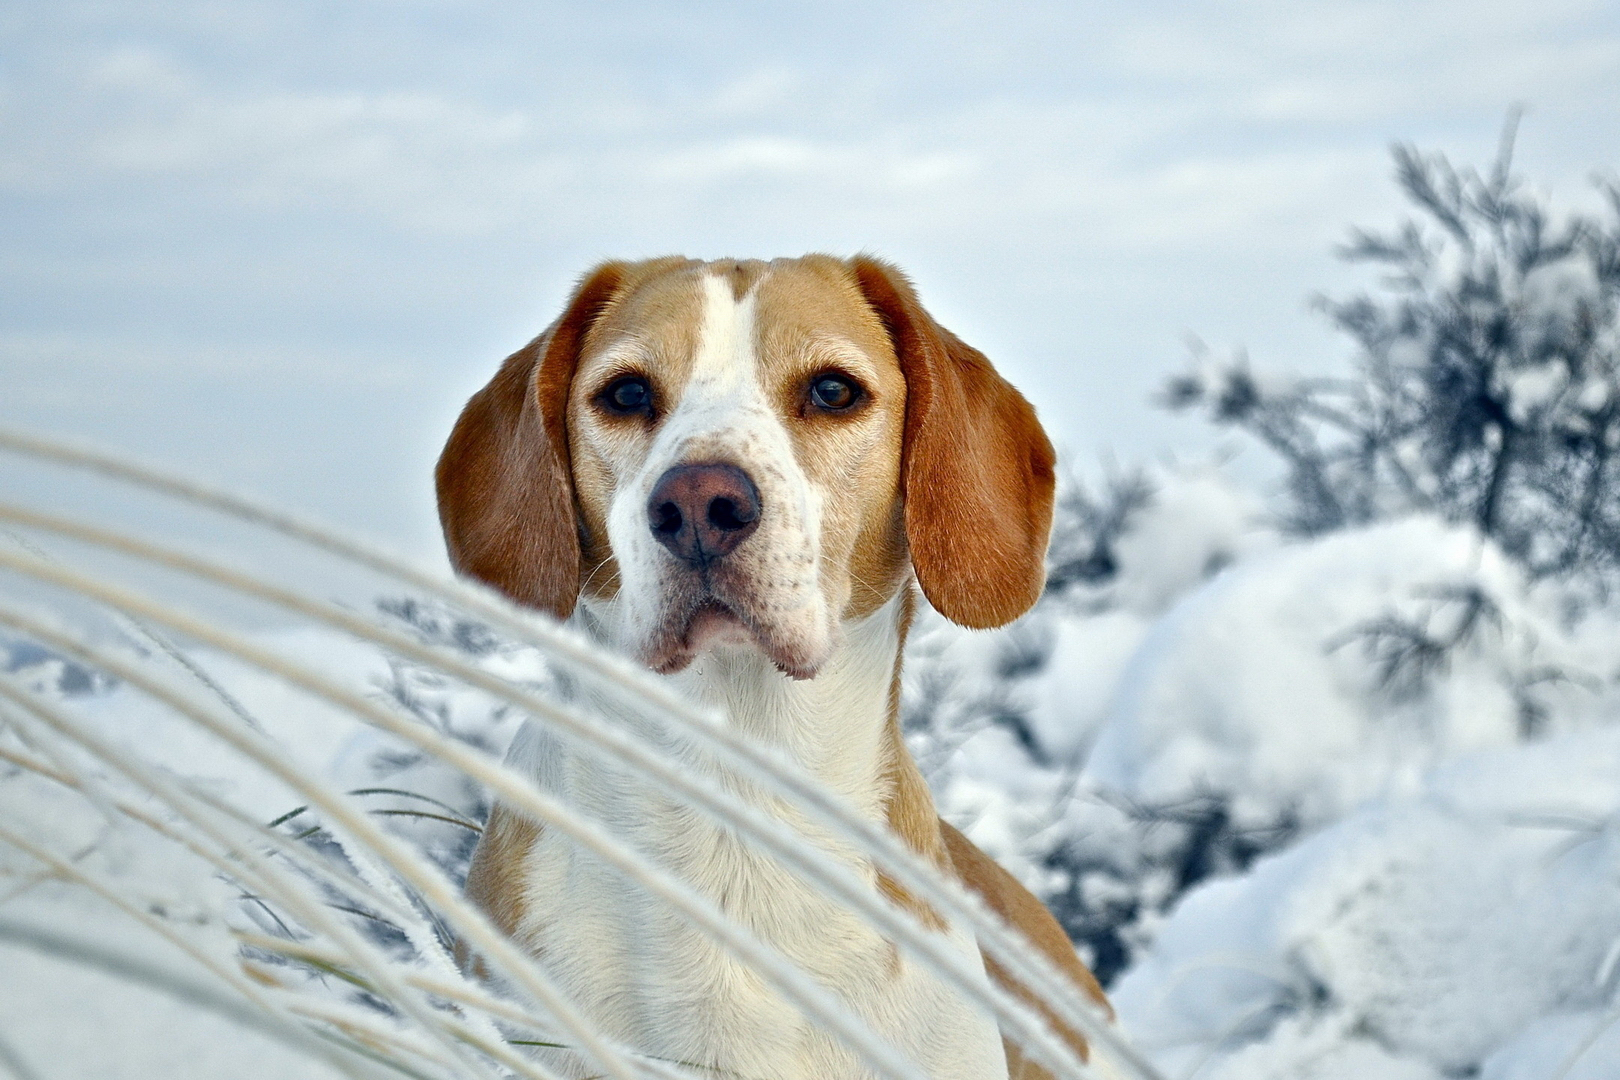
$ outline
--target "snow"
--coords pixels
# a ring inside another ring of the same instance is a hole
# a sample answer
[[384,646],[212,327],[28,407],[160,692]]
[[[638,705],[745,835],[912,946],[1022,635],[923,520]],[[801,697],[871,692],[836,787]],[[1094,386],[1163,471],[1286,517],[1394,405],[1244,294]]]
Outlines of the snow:
[[1556,400],[1568,382],[1568,374],[1561,364],[1544,363],[1520,370],[1513,375],[1508,383],[1506,396],[1511,417],[1517,423],[1524,424],[1529,422],[1534,413]]
[[1115,600],[1122,609],[1146,616],[1157,615],[1185,593],[1237,558],[1269,546],[1273,539],[1260,525],[1264,514],[1259,500],[1251,493],[1235,486],[1214,465],[1154,469],[1149,475],[1154,492],[1154,499],[1138,515],[1116,548],[1120,569],[1114,588]]
[[1056,627],[1047,672],[1031,689],[1030,722],[1041,743],[1055,754],[1071,758],[1080,756],[1106,719],[1112,690],[1120,672],[1138,650],[1151,622],[1128,611],[1110,611],[1092,618],[1059,620]]
[[70,921],[77,937],[91,929],[115,953],[135,956],[196,982],[195,969],[177,949],[158,940],[126,916],[63,886],[41,888],[26,902],[7,902],[0,919],[0,1043],[40,1078],[94,1077],[98,1080],[152,1080],[156,1078],[231,1078],[235,1080],[323,1080],[343,1074],[233,1019],[197,1005],[195,1000],[11,942],[6,930],[56,926]]
[[1553,1013],[1529,1025],[1488,1058],[1480,1073],[1480,1080],[1542,1080],[1549,1077],[1559,1077],[1563,1080],[1610,1080],[1620,1056],[1620,1010],[1607,1008],[1583,1012]]
[[1530,317],[1543,323],[1555,325],[1549,329],[1548,337],[1561,332],[1601,305],[1604,286],[1593,263],[1583,259],[1562,259],[1537,265],[1523,276],[1516,294],[1509,297]]
[[1452,1075],[1475,1067],[1545,1018],[1571,1009],[1600,1009],[1614,992],[1610,955],[1620,935],[1620,835],[1604,824],[1620,809],[1620,732],[1604,731],[1575,735],[1533,746],[1468,755],[1438,769],[1411,795],[1379,798],[1286,852],[1263,860],[1244,876],[1211,883],[1189,894],[1161,929],[1150,955],[1117,985],[1113,999],[1135,1036],[1174,1072],[1246,1032],[1250,1036],[1234,1057],[1285,1075],[1316,1049],[1300,1030],[1328,1026],[1413,1065]]
[[[1412,784],[1426,763],[1462,748],[1509,745],[1519,739],[1520,705],[1506,672],[1524,672],[1555,660],[1548,645],[1558,632],[1522,597],[1523,584],[1509,562],[1469,533],[1423,517],[1345,533],[1259,556],[1221,575],[1159,620],[1130,661],[1086,769],[1095,781],[1143,802],[1168,802],[1202,791],[1232,792],[1240,819],[1257,820],[1279,805],[1292,806],[1308,823],[1327,820],[1385,788]],[[1380,692],[1377,666],[1366,654],[1382,642],[1367,632],[1393,612],[1439,637],[1447,636],[1443,623],[1459,618],[1467,589],[1478,589],[1498,611],[1493,625],[1479,627],[1471,647],[1449,658],[1451,669],[1434,693],[1420,696]]]

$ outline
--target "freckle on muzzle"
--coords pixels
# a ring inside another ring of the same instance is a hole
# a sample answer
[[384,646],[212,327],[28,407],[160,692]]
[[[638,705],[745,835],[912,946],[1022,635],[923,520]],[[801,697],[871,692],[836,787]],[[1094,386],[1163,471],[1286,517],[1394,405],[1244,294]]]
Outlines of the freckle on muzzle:
[[758,489],[748,474],[734,465],[714,463],[675,466],[664,473],[654,488],[647,505],[649,529],[656,540],[682,562],[701,571],[731,552],[758,528],[761,510]]

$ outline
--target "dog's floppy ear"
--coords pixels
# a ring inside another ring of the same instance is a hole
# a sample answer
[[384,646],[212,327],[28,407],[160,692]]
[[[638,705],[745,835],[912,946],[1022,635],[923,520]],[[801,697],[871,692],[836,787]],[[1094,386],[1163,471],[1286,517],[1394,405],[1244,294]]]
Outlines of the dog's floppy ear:
[[583,279],[561,317],[534,341],[506,359],[492,381],[467,402],[437,463],[436,478],[439,514],[452,565],[458,571],[494,587],[516,601],[566,619],[572,612],[579,592],[581,548],[566,429],[567,397],[586,333],[617,293],[624,278],[624,263],[604,263]]
[[1052,524],[1055,454],[1029,403],[993,369],[987,358],[932,320],[902,272],[889,264],[862,255],[851,263],[860,288],[887,328],[907,384],[902,472],[907,540],[918,581],[931,604],[948,619],[964,627],[985,628],[1003,625],[1027,611],[1038,599],[1045,581],[1045,556]]

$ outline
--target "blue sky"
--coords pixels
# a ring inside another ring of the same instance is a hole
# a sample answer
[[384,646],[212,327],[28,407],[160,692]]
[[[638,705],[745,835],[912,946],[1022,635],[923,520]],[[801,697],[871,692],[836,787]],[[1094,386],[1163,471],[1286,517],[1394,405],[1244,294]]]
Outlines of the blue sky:
[[1590,173],[1620,165],[1620,6],[1566,1],[1103,4],[353,3],[5,3],[0,4],[0,422],[91,441],[264,494],[421,555],[437,550],[428,469],[457,409],[501,359],[553,317],[572,279],[597,258],[677,253],[705,256],[877,251],[909,268],[934,311],[1027,389],[1059,443],[1080,463],[1208,453],[1215,441],[1197,422],[1153,409],[1152,390],[1185,362],[1188,333],[1221,347],[1246,345],[1259,365],[1319,368],[1342,362],[1348,349],[1306,306],[1313,291],[1344,292],[1369,280],[1330,254],[1349,226],[1397,220],[1387,147],[1398,139],[1483,164],[1512,103],[1527,105],[1518,161],[1564,203],[1590,203]]

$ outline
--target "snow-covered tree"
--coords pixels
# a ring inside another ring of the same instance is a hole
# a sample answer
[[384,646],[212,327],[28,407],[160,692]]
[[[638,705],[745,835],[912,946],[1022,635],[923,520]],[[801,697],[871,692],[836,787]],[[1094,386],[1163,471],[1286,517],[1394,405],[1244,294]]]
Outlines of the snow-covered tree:
[[1536,576],[1586,574],[1613,580],[1620,561],[1620,184],[1603,184],[1608,206],[1603,214],[1559,213],[1512,169],[1513,127],[1510,123],[1494,165],[1484,174],[1405,145],[1394,148],[1397,180],[1418,214],[1391,234],[1357,230],[1340,254],[1387,270],[1379,290],[1318,304],[1359,346],[1350,378],[1279,378],[1257,374],[1242,355],[1170,380],[1164,399],[1174,408],[1202,407],[1217,424],[1239,427],[1279,453],[1286,467],[1286,524],[1299,533],[1316,534],[1413,510],[1427,510],[1476,527]]

